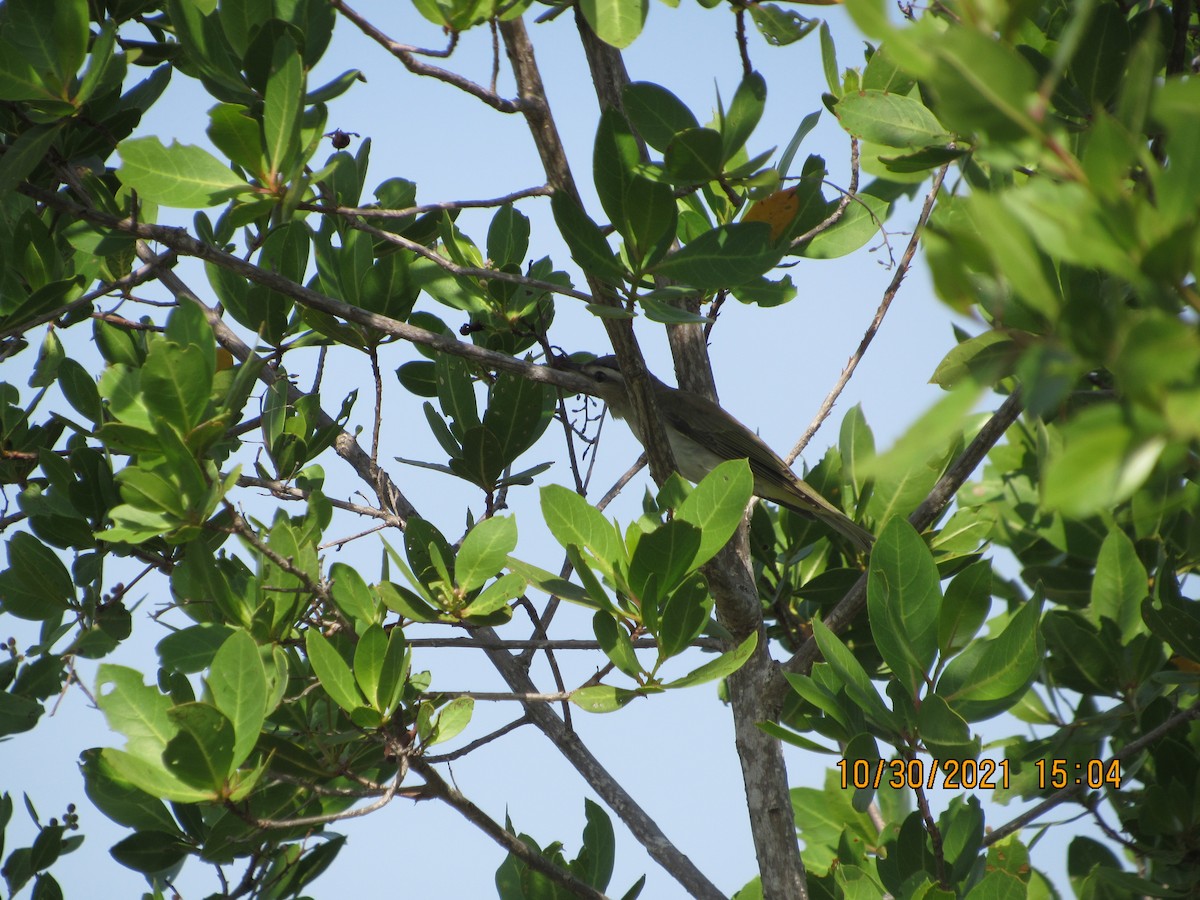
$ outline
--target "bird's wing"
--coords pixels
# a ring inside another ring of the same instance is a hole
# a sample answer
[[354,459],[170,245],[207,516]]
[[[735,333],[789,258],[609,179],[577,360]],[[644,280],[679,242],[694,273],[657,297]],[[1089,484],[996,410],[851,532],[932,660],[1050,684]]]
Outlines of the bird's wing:
[[[766,478],[796,479],[794,473],[761,438],[718,405],[700,395],[671,388],[670,403],[660,403],[660,413],[668,424],[685,434],[692,431],[696,420],[704,421],[709,431],[703,444],[723,459],[749,458],[753,475]],[[752,455],[753,448],[757,448],[757,453]]]

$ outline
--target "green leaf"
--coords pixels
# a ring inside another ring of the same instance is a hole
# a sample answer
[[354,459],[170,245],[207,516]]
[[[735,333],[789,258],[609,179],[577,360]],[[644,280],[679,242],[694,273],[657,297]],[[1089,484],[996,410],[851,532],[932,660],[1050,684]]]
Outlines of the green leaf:
[[205,703],[193,702],[172,707],[167,713],[180,729],[168,743],[163,753],[162,759],[168,770],[186,784],[213,792],[220,791],[234,768],[233,762],[235,741],[234,727],[227,717],[214,706]]
[[397,625],[389,630],[387,646],[379,672],[374,708],[386,716],[394,714],[401,701],[407,681],[409,658],[406,642],[402,629]]
[[[861,191],[851,201],[835,224],[818,233],[802,247],[801,253],[805,258],[820,259],[832,259],[846,255],[860,248],[873,238],[887,218],[891,204],[883,199]],[[837,203],[831,203],[827,213],[832,213]]]
[[684,651],[694,639],[698,637],[711,620],[714,600],[702,575],[696,573],[691,576],[671,594],[663,605],[658,630],[658,640],[662,659],[668,658]]
[[332,644],[317,629],[309,629],[306,634],[305,646],[308,658],[322,686],[333,700],[348,713],[362,707],[363,703],[350,668]]
[[593,630],[602,649],[618,670],[631,677],[637,679],[643,674],[644,669],[635,654],[629,634],[618,620],[608,612],[601,610],[595,613],[592,620]]
[[625,49],[637,38],[643,28],[648,11],[648,0],[581,0],[580,8],[588,24],[600,39],[618,49]]
[[1188,150],[1200,136],[1200,117],[1197,113],[1197,101],[1200,96],[1200,88],[1195,79],[1180,80],[1170,79],[1155,92],[1152,107],[1155,117],[1166,125],[1168,138],[1166,144],[1170,162],[1155,180],[1156,193],[1159,198],[1159,208],[1168,223],[1175,224],[1191,221],[1195,214],[1200,183],[1200,165]]
[[227,625],[207,624],[198,624],[171,633],[160,641],[156,648],[162,667],[168,670],[188,674],[198,673],[211,665],[218,650],[234,632]]
[[766,81],[759,72],[751,72],[742,80],[737,89],[722,122],[722,162],[726,162],[744,146],[760,120],[765,106],[767,91]]
[[151,874],[170,870],[186,858],[191,849],[188,844],[177,835],[162,831],[139,831],[123,839],[113,846],[110,851],[115,860],[130,869],[147,874]]
[[530,229],[529,219],[517,210],[509,203],[500,207],[495,214],[489,227],[487,242],[488,257],[494,266],[499,267],[510,264],[522,265],[528,252]]
[[[409,562],[416,577],[420,583],[426,586],[441,579],[440,569],[447,566],[453,575],[454,553],[447,540],[433,524],[424,519],[414,518],[405,530],[405,546]],[[440,566],[435,562],[434,557],[435,552],[440,561]]]
[[496,575],[504,566],[508,555],[515,549],[517,542],[517,527],[515,517],[495,517],[478,522],[465,537],[456,556],[456,579],[459,587],[466,592],[474,590]]
[[1138,556],[1132,540],[1119,528],[1113,527],[1099,548],[1091,591],[1091,602],[1087,610],[1098,625],[1101,618],[1109,619],[1118,626],[1124,643],[1143,630],[1141,615],[1142,602],[1150,594],[1150,583],[1148,575]]
[[208,404],[214,372],[212,360],[196,346],[180,347],[171,341],[159,341],[153,345],[141,370],[141,384],[145,404],[152,415],[159,417],[182,434],[190,431],[199,421]]
[[690,128],[676,134],[664,151],[664,178],[672,183],[688,185],[701,184],[714,180],[720,176],[722,167],[724,139],[720,133],[710,128]]
[[586,824],[582,837],[582,847],[578,856],[568,867],[578,877],[599,891],[603,891],[608,885],[611,879],[615,862],[615,834],[610,820],[603,808],[589,799],[585,798],[585,810]]
[[181,208],[204,208],[213,206],[250,188],[245,182],[202,148],[173,141],[170,147],[165,147],[156,136],[123,141],[120,149],[122,160],[118,175],[123,183],[135,189],[145,198],[166,206]]
[[1125,60],[1132,46],[1131,28],[1126,16],[1115,3],[1097,3],[1068,68],[1071,77],[1087,99],[1099,106],[1106,104],[1116,94],[1125,71]]
[[588,596],[587,592],[579,586],[551,572],[510,556],[505,563],[512,573],[521,575],[527,582],[545,593],[557,596],[565,600],[595,609],[596,605]]
[[937,570],[931,553],[915,530],[906,520],[898,516],[890,519],[879,534],[871,553],[867,594],[871,631],[877,647],[895,677],[913,700],[919,697],[937,650],[938,623],[942,597]]
[[34,0],[11,0],[6,4],[7,24],[5,39],[9,54],[23,56],[49,87],[52,83],[58,96],[65,96],[67,87],[86,57],[89,34],[89,12],[86,0],[63,0],[47,6]]
[[235,769],[248,758],[257,741],[267,713],[268,685],[258,646],[248,632],[238,629],[226,640],[214,656],[207,682],[215,705],[232,723],[235,740],[232,748],[229,771]]
[[0,573],[0,609],[19,618],[36,621],[56,621],[75,599],[75,590],[70,574],[56,554],[36,537],[26,532],[18,532],[7,542],[8,568]]
[[976,739],[972,739],[967,722],[947,704],[943,698],[935,693],[929,693],[923,699],[918,714],[918,726],[920,730],[920,738],[935,760],[976,760],[980,751],[980,742]]
[[688,568],[695,569],[707,562],[732,536],[739,524],[753,491],[753,478],[746,459],[725,461],[711,470],[681,503],[676,512],[676,519],[696,526],[700,532],[700,543]]
[[102,762],[115,777],[153,797],[180,803],[194,803],[214,800],[215,796],[212,790],[198,788],[187,783],[166,769],[161,759],[149,760],[124,751],[106,748],[101,753]]
[[1167,643],[1179,654],[1193,661],[1200,661],[1200,611],[1193,602],[1175,604],[1163,603],[1161,607],[1156,607],[1149,597],[1142,602],[1142,616],[1147,625],[1156,636]]
[[478,595],[461,613],[466,617],[480,617],[487,616],[500,609],[521,595],[527,587],[527,583],[523,577],[515,573],[510,572],[501,576]]
[[434,622],[440,620],[441,614],[417,594],[399,585],[389,582],[381,582],[376,588],[381,600],[388,609],[408,619],[420,622]]
[[366,581],[355,567],[339,562],[332,565],[329,572],[332,583],[331,593],[334,601],[343,614],[358,628],[377,623],[380,619],[378,606]]
[[690,687],[728,676],[739,669],[753,654],[757,646],[758,635],[756,632],[749,635],[740,645],[678,679],[664,684],[666,689]]
[[6,194],[16,189],[21,182],[34,171],[44,158],[60,129],[60,124],[35,126],[23,131],[0,158],[0,190]]
[[636,691],[618,688],[602,684],[597,684],[578,689],[571,694],[570,701],[584,711],[595,713],[606,713],[613,712],[623,707],[639,695]]
[[796,42],[809,34],[821,23],[818,19],[805,17],[792,10],[787,10],[774,3],[753,3],[749,8],[751,18],[767,43],[772,46],[782,46]]
[[779,262],[783,253],[771,239],[771,227],[762,221],[719,226],[704,233],[679,250],[668,255],[652,269],[656,275],[680,281],[702,290],[712,290],[744,283],[764,274]]
[[469,697],[457,697],[443,708],[438,716],[433,737],[429,742],[429,746],[447,741],[461,733],[469,723],[473,712],[474,700]]
[[937,693],[943,697],[954,711],[968,721],[977,721],[999,714],[1017,702],[1024,693],[1044,661],[1045,645],[1039,630],[1042,599],[1039,595],[1024,604],[1012,618],[1000,636],[991,640],[974,642],[960,655],[950,662],[937,685]]
[[661,152],[665,151],[675,135],[685,130],[699,128],[699,123],[685,104],[674,94],[662,86],[649,82],[633,82],[625,86],[623,93],[624,110],[637,131],[649,146]]
[[668,184],[636,176],[626,183],[625,221],[619,225],[622,234],[626,239],[626,246],[639,271],[657,261],[668,248],[676,236],[678,213],[673,191]]
[[542,488],[540,494],[542,515],[550,531],[564,548],[572,544],[589,550],[606,573],[611,573],[614,563],[625,558],[625,549],[611,525],[600,512],[579,495],[560,485],[549,485]]
[[938,117],[952,130],[964,134],[983,132],[998,140],[1006,140],[1037,132],[1037,127],[1025,109],[1037,85],[1037,76],[1031,65],[1008,44],[996,40],[972,28],[954,27],[940,34],[933,48],[939,64],[927,78],[938,99]]
[[859,472],[860,476],[875,479],[875,487],[868,503],[868,511],[877,522],[885,522],[894,515],[907,515],[925,496],[937,481],[948,454],[960,441],[968,415],[983,392],[983,387],[968,381],[939,400],[912,425],[888,451],[863,462]]
[[1079,413],[1064,429],[1062,449],[1052,455],[1045,468],[1043,477],[1042,502],[1046,509],[1059,511],[1069,517],[1082,518],[1116,506],[1127,499],[1144,483],[1164,449],[1165,440],[1157,436],[1138,439],[1115,406],[1106,405]]
[[895,148],[920,148],[949,142],[951,138],[935,117],[918,99],[885,91],[864,90],[843,95],[834,110],[843,127],[851,134],[869,142]]
[[483,423],[496,437],[502,449],[502,457],[507,463],[514,461],[540,438],[552,420],[555,407],[555,392],[547,385],[541,384],[508,372],[500,372],[491,388]]
[[701,530],[690,523],[676,518],[641,536],[632,554],[628,576],[629,586],[644,611],[650,605],[657,607],[668,594],[672,592],[690,570],[701,543]]
[[82,752],[80,767],[84,777],[84,784],[87,795],[94,805],[112,820],[124,826],[140,830],[177,830],[178,826],[163,802],[115,776],[105,763],[102,752],[98,749],[89,749]]
[[894,715],[885,707],[879,694],[862,665],[854,655],[836,635],[819,620],[813,620],[814,637],[824,658],[838,678],[845,686],[847,695],[862,711],[870,722],[878,727],[891,729]]
[[988,616],[991,604],[992,569],[989,561],[981,560],[960,571],[947,586],[938,621],[938,649],[944,658],[966,648]]
[[379,624],[373,622],[360,636],[355,649],[353,664],[353,672],[355,680],[363,694],[371,705],[379,712],[384,711],[374,704],[380,693],[380,682],[385,659],[389,646],[388,638]]
[[103,419],[103,405],[94,379],[85,367],[73,358],[65,358],[58,370],[58,382],[64,396],[74,409],[94,424],[99,425]]
[[980,233],[987,235],[987,245],[997,272],[1011,283],[1020,300],[1033,311],[1052,319],[1057,316],[1063,302],[1061,295],[1054,283],[1054,273],[1048,260],[1038,249],[1029,230],[1010,209],[1011,204],[1017,201],[1011,197],[1009,206],[987,193],[975,193],[964,203],[964,208]]
[[283,36],[275,44],[270,74],[268,78],[263,109],[263,128],[266,149],[272,172],[286,177],[295,165],[300,148],[300,123],[305,90],[305,80],[302,60],[291,37]]
[[555,221],[572,257],[584,271],[611,285],[621,285],[627,273],[606,241],[601,230],[587,215],[574,199],[562,192],[556,192],[550,200]]
[[451,419],[451,430],[460,441],[468,429],[480,426],[471,365],[460,357],[442,352],[435,361],[436,380],[439,402],[444,414]]
[[502,473],[506,463],[503,457],[503,450],[499,441],[487,427],[479,426],[468,429],[463,436],[462,454],[460,458],[450,460],[449,466],[455,474],[489,491],[494,489]]

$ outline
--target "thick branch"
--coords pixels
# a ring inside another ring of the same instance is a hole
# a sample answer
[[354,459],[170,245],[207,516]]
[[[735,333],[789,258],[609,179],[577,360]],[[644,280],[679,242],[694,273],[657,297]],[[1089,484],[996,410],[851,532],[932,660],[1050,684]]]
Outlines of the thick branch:
[[532,381],[556,385],[572,392],[588,392],[592,386],[588,378],[574,372],[537,365],[364,310],[320,293],[202,242],[190,235],[185,229],[136,222],[84,207],[61,195],[23,184],[22,192],[54,208],[110,229],[166,245],[182,255],[198,258],[230,270],[247,279],[284,294],[300,304],[379,331],[387,335],[468,359],[483,366],[516,373]]
[[[692,896],[704,900],[723,900],[724,894],[704,876],[691,860],[673,845],[654,821],[604,768],[578,736],[566,726],[549,705],[542,703],[525,703],[525,714],[550,740],[608,806],[626,825],[652,858],[677,880]],[[479,628],[475,633],[482,640],[495,642],[486,652],[510,688],[519,692],[535,692],[536,688],[524,667],[503,648],[491,628]]]
[[424,778],[432,794],[456,810],[506,850],[530,867],[542,873],[555,882],[567,888],[575,896],[597,900],[607,900],[606,895],[579,879],[569,871],[558,866],[526,845],[516,836],[494,821],[464,795],[445,781],[433,767],[418,757],[411,759],[411,767]]
[[[523,112],[546,173],[548,183],[557,191],[562,191],[578,202],[582,202],[550,109],[531,43],[522,19],[500,22],[500,30],[519,90]],[[639,424],[646,443],[651,473],[657,483],[662,484],[676,467],[651,390],[643,357],[630,321],[605,317],[601,320],[618,359],[629,391],[633,415]],[[589,287],[596,302],[616,308],[622,306],[611,288],[589,275]]]

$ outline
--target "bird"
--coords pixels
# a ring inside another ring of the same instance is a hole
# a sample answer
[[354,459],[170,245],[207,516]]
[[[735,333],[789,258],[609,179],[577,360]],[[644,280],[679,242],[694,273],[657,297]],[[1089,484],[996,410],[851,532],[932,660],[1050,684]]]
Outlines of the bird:
[[[777,503],[800,515],[819,520],[844,536],[866,553],[870,550],[875,536],[853,521],[797,476],[787,464],[756,434],[716,403],[698,394],[670,387],[650,374],[650,382],[679,473],[692,482],[698,482],[719,463],[734,459],[747,458],[753,478],[753,492],[759,498]],[[644,438],[633,415],[625,382],[616,357],[608,354],[581,365],[579,370],[592,381],[594,394],[604,401],[615,418],[625,420],[636,438],[644,445]]]

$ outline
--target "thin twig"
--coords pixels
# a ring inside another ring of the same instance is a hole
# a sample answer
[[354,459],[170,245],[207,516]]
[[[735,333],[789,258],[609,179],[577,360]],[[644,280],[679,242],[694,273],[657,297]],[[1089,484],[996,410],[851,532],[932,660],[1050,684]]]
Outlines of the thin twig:
[[167,253],[112,282],[105,283],[74,301],[23,322],[18,326],[0,332],[0,340],[20,335],[43,324],[56,320],[90,304],[96,300],[115,291],[126,291],[155,277],[160,269],[173,265],[176,259],[175,253]]
[[754,71],[752,62],[750,58],[745,23],[746,8],[738,5],[735,12],[735,35],[742,64],[744,77],[749,77]]
[[857,138],[851,137],[851,179],[847,190],[842,191],[837,207],[827,218],[791,241],[790,249],[797,250],[817,235],[829,229],[839,221],[852,201],[856,198],[859,181],[860,169],[860,147]]
[[459,749],[448,753],[436,755],[424,755],[424,760],[430,764],[451,762],[463,757],[481,747],[498,739],[524,725],[531,724],[528,716],[521,716],[498,729],[471,742]]
[[323,214],[349,217],[354,216],[368,218],[399,219],[432,212],[479,208],[492,208],[502,206],[524,198],[539,196],[549,196],[553,193],[549,186],[544,185],[536,187],[527,188],[496,198],[477,200],[445,201],[398,209],[388,209],[368,206],[362,207],[333,206],[326,204],[302,203],[297,204],[298,208]]
[[[982,844],[986,847],[1018,831],[1058,805],[1070,800],[1087,789],[1085,783],[1069,786],[1058,791],[1036,806],[1006,823],[988,832]],[[1200,718],[1200,702],[1177,713],[1141,737],[1129,743],[1104,762],[1106,766],[1115,761],[1123,761],[1133,756],[1173,729],[1194,719]]]
[[329,0],[331,6],[352,22],[366,35],[380,45],[399,60],[413,74],[433,78],[451,85],[479,99],[489,106],[502,113],[516,113],[522,110],[521,102],[502,98],[495,93],[457,73],[422,62],[415,58],[416,53],[431,56],[439,55],[434,52],[426,51],[394,41],[360,14],[352,9],[342,0]]
[[[520,639],[488,640],[456,637],[452,638],[406,638],[406,645],[414,648],[457,649],[504,649],[509,651],[522,650],[581,650],[592,651],[603,648],[598,641],[591,639]],[[721,651],[728,648],[715,638],[702,638],[690,642],[689,646],[712,651]],[[659,643],[653,638],[646,637],[632,639],[632,646],[636,649],[657,649]]]
[[317,551],[333,548],[341,549],[348,543],[378,533],[389,526],[385,524],[381,524],[352,535],[324,542],[317,546]]
[[830,414],[835,404],[877,333],[909,269],[923,231],[949,166],[947,163],[936,173],[907,246],[871,322],[853,355],[849,359],[841,374],[819,408],[811,423],[786,457],[789,464],[795,461],[824,421]]
[[[939,480],[926,498],[907,519],[919,531],[923,531],[935,522],[955,493],[1018,417],[1022,409],[1019,392],[1014,392],[1005,401],[978,433],[969,445]],[[867,577],[865,572],[842,599],[822,619],[823,623],[836,633],[843,631],[861,614],[866,604],[866,589]],[[810,637],[791,658],[782,665],[782,670],[789,673],[806,674],[819,657],[815,639]],[[787,690],[787,683],[779,678],[770,689],[781,694]]]
[[383,386],[378,354],[378,349],[377,345],[371,345],[368,350],[368,356],[370,361],[375,399],[370,456],[372,465],[378,466],[378,454],[383,414]]
[[532,692],[491,692],[469,691],[453,691],[439,690],[430,693],[438,697],[451,699],[464,698],[489,702],[553,703],[570,699],[571,692],[554,692],[550,693]]
[[290,828],[314,826],[365,816],[380,809],[389,804],[398,793],[404,776],[408,769],[407,760],[402,758],[395,777],[377,801],[368,805],[336,813],[285,819],[260,818],[249,814],[235,805],[229,803],[229,808],[241,819],[258,828]]
[[[279,499],[298,501],[304,501],[310,498],[310,492],[282,481],[248,476],[240,476],[237,481],[238,486],[263,488]],[[388,525],[394,527],[403,527],[403,520],[394,514],[377,508],[349,502],[330,497],[323,498],[334,507],[360,515],[382,519]]]

